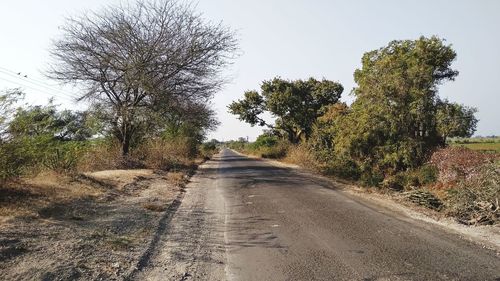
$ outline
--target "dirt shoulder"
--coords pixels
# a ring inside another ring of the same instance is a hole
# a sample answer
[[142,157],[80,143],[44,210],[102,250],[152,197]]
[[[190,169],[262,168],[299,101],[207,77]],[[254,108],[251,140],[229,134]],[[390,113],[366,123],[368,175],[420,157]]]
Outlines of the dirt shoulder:
[[321,175],[307,169],[303,168],[298,165],[272,159],[267,159],[252,155],[248,155],[235,151],[238,154],[263,161],[275,166],[293,169],[299,173],[303,173],[323,181],[328,181],[331,185],[341,189],[348,194],[370,201],[389,210],[399,212],[404,214],[410,219],[415,219],[429,223],[444,230],[457,234],[463,239],[474,242],[483,247],[497,251],[500,256],[500,226],[496,225],[485,225],[469,226],[459,223],[452,218],[448,217],[441,213],[409,202],[402,194],[376,192],[374,189],[363,188],[346,182],[341,182],[335,179]]
[[182,198],[185,184],[188,178],[188,171],[157,173],[151,170],[114,170],[86,174],[73,178],[50,175],[42,175],[36,178],[19,182],[11,186],[1,188],[0,217],[0,274],[4,280],[123,280],[131,276],[148,254],[148,250],[160,234],[171,214]]

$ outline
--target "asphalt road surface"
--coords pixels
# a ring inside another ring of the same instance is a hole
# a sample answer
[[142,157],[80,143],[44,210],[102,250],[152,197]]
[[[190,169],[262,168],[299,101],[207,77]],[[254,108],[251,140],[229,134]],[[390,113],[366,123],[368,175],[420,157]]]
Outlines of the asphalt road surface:
[[212,160],[203,165],[189,186],[182,201],[161,237],[154,253],[148,259],[135,279],[140,280],[362,280],[500,280],[500,259],[494,252],[462,239],[458,235],[445,231],[434,225],[409,218],[405,215],[339,190],[329,182],[297,170],[272,165],[268,162],[245,157],[225,148]]

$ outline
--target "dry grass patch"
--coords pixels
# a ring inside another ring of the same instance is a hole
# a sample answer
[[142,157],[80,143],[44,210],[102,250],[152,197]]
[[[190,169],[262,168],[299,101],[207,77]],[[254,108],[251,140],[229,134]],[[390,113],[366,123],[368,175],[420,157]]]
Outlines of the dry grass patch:
[[148,210],[155,212],[162,212],[166,210],[167,208],[165,204],[149,203],[145,204],[144,203],[143,207]]
[[34,177],[21,179],[4,185],[0,187],[0,221],[5,222],[14,217],[25,217],[32,216],[36,217],[39,215],[37,210],[43,209],[52,204],[56,203],[69,202],[83,198],[97,197],[103,194],[103,190],[75,180],[71,177],[48,171],[45,171]]
[[113,187],[118,190],[122,190],[126,185],[145,178],[152,176],[155,172],[153,170],[145,169],[139,169],[135,170],[109,170],[87,173],[83,174],[86,176],[101,182],[105,184]]
[[167,180],[173,184],[179,186],[185,183],[187,179],[186,176],[186,174],[182,172],[169,172],[166,177]]
[[317,161],[310,149],[304,143],[299,145],[295,145],[289,147],[287,155],[284,161],[290,163],[302,166],[309,169],[318,170],[320,165]]

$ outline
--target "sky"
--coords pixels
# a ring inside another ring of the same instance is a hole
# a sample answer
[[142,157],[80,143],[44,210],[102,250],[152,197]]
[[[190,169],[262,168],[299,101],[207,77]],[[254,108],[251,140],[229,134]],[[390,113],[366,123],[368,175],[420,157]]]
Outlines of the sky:
[[[207,21],[220,22],[236,31],[240,44],[240,56],[223,74],[233,79],[212,101],[222,125],[208,137],[226,140],[248,136],[253,141],[261,132],[262,128],[249,126],[227,112],[227,105],[234,100],[241,98],[246,90],[258,90],[262,81],[278,77],[290,79],[324,78],[340,82],[345,88],[342,100],[350,103],[354,99],[349,94],[355,85],[353,75],[355,69],[361,67],[361,58],[364,53],[384,46],[393,40],[416,39],[421,36],[438,35],[452,45],[458,55],[452,67],[461,72],[455,81],[447,82],[440,87],[440,97],[478,108],[479,122],[476,135],[500,135],[500,90],[496,84],[500,76],[500,1],[492,0],[406,0],[351,1],[317,0],[260,0],[246,1],[224,0],[197,0],[196,9]],[[27,95],[27,101],[36,104],[46,103],[51,94],[55,94],[55,102],[66,108],[81,109],[84,105],[74,103],[70,97],[79,93],[77,89],[59,86],[44,76],[43,72],[51,61],[48,52],[52,41],[62,35],[58,27],[64,25],[65,17],[100,8],[107,3],[118,3],[120,0],[1,0],[0,8],[0,90],[23,85]]]

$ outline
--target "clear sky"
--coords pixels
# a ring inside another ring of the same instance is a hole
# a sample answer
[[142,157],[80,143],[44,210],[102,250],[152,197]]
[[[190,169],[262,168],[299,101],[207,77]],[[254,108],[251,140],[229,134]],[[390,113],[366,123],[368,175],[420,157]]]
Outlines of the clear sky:
[[[500,1],[492,0],[463,1],[455,0],[421,0],[417,1],[385,0],[372,1],[294,0],[260,0],[246,1],[224,0],[198,0],[197,8],[209,21],[220,21],[236,30],[241,43],[241,56],[226,74],[235,78],[213,101],[222,125],[210,137],[226,140],[249,136],[252,140],[261,132],[261,128],[248,126],[227,113],[226,106],[232,101],[241,97],[245,90],[259,89],[261,81],[278,76],[289,79],[324,78],[341,82],[345,88],[343,100],[351,102],[350,91],[355,85],[353,79],[353,71],[359,67],[363,53],[386,45],[389,41],[399,39],[415,39],[422,35],[426,36],[437,35],[451,44],[459,55],[453,66],[461,72],[455,82],[448,82],[441,87],[440,95],[454,101],[477,107],[480,121],[476,135],[500,135],[500,91],[496,83],[500,77]],[[51,91],[44,84],[55,84],[40,74],[49,61],[48,52],[52,40],[61,34],[58,29],[64,22],[64,17],[90,9],[97,9],[104,4],[119,2],[111,0],[1,0],[0,5],[0,90],[17,85],[8,81],[18,81],[31,87],[26,89],[29,101],[35,103],[45,103]],[[80,108],[65,97],[75,93],[74,89],[51,86],[58,89],[56,100],[64,106],[72,108]],[[9,75],[10,71],[29,76],[24,81]]]

